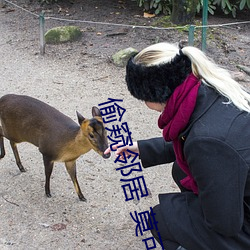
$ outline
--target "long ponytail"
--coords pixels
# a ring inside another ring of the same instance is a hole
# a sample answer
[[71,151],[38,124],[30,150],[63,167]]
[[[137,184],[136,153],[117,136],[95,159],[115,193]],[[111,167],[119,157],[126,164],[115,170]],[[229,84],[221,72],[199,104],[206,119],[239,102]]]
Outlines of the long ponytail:
[[232,103],[241,110],[245,111],[250,112],[250,94],[237,82],[232,78],[228,71],[224,69],[216,64],[210,59],[200,50],[194,47],[188,46],[183,48],[182,49],[182,53],[190,59],[192,63],[192,70],[194,75],[203,80],[203,83],[217,90],[220,94],[224,96],[228,99],[228,103]]

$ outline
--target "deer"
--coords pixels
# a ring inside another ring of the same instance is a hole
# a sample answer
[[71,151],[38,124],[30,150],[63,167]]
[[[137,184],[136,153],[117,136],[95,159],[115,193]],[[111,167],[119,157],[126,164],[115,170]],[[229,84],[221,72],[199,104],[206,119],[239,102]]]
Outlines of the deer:
[[42,155],[45,172],[45,193],[47,197],[51,197],[50,186],[50,179],[55,162],[63,162],[72,181],[77,194],[81,201],[87,201],[82,193],[77,179],[76,168],[76,160],[82,155],[88,152],[92,149],[105,159],[110,158],[110,153],[105,154],[104,152],[108,147],[108,142],[106,130],[104,126],[100,110],[94,106],[92,108],[92,118],[88,119],[84,117],[77,111],[76,112],[79,125],[69,117],[65,115],[58,110],[48,104],[30,96],[22,95],[8,94],[0,97],[0,120],[1,124],[0,129],[0,160],[5,156],[4,138],[9,140],[18,168],[22,172],[26,171],[21,162],[17,147],[17,143],[27,142],[32,144],[37,147]]

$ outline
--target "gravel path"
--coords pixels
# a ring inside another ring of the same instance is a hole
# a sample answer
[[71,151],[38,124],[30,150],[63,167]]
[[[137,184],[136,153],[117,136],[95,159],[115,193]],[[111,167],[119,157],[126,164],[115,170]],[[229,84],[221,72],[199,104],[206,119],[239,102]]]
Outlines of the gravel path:
[[[19,145],[19,151],[26,173],[20,173],[15,163],[13,154],[6,139],[6,156],[1,160],[0,195],[0,249],[117,249],[121,250],[130,249],[146,249],[142,240],[152,235],[148,232],[144,232],[143,236],[135,237],[135,224],[128,213],[135,211],[139,212],[147,210],[158,202],[158,193],[176,190],[170,177],[170,167],[157,167],[142,172],[151,195],[138,201],[125,201],[120,181],[121,175],[115,169],[118,165],[114,163],[114,157],[106,161],[91,151],[77,160],[78,180],[84,194],[87,199],[87,203],[79,201],[72,184],[63,164],[57,163],[52,174],[51,183],[52,199],[44,196],[44,170],[41,155],[34,146],[24,143]],[[86,52],[85,47],[80,43],[48,47],[44,57],[39,55],[37,19],[16,10],[10,13],[0,9],[0,80],[1,94],[14,93],[29,95],[39,99],[55,107],[76,121],[76,110],[89,118],[91,114],[91,107],[105,101],[109,98],[124,99],[122,106],[127,110],[123,119],[128,124],[134,140],[156,136],[160,136],[160,132],[156,125],[157,114],[148,111],[143,104],[133,99],[127,92],[124,82],[124,69],[117,68],[109,62],[105,56]]]

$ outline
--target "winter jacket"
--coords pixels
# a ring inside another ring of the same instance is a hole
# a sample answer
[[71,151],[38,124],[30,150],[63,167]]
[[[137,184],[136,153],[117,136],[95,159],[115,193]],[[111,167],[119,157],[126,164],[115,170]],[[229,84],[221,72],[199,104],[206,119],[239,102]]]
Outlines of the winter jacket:
[[[195,110],[192,115],[189,124],[179,137],[183,144],[183,151],[189,167],[194,178],[198,186],[199,191],[198,196],[191,192],[163,194],[159,194],[159,198],[163,215],[178,243],[184,247],[191,250],[224,250],[228,249],[237,250],[250,249],[250,173],[249,169],[250,165],[250,113],[241,111],[232,104],[227,103],[227,100],[213,89],[202,84],[199,89]],[[175,161],[175,156],[172,145],[173,144],[165,142],[163,138],[156,138],[152,139],[138,141],[141,160],[143,167],[148,167]]]

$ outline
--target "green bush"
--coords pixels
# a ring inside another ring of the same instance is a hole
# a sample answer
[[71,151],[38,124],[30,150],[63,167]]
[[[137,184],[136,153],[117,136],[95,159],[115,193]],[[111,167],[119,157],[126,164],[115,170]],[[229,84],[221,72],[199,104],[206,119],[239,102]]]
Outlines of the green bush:
[[[250,0],[208,0],[208,10],[210,14],[214,15],[215,11],[219,5],[224,14],[230,14],[234,17],[236,17],[237,11],[241,11],[247,8],[250,9]],[[154,11],[155,14],[163,13],[164,14],[171,14],[172,5],[172,1],[175,1],[173,0],[136,0],[138,5],[144,8],[146,12],[147,11]],[[199,0],[199,1],[197,5],[197,13],[200,13],[203,5],[203,0]],[[191,1],[193,0],[188,0]]]
[[[208,1],[208,12],[212,15],[214,15],[214,11],[216,10],[216,6],[209,0]],[[198,13],[200,13],[202,11],[203,5],[203,0],[200,0],[198,3],[197,8],[196,6],[197,12]]]
[[222,10],[225,14],[227,14],[231,13],[233,17],[236,17],[236,11],[239,10],[241,11],[242,10],[246,8],[250,9],[250,0],[242,0],[238,1],[230,0],[232,1],[226,0],[214,0],[213,4],[216,5],[220,6]]
[[155,12],[153,13],[157,15],[161,13],[167,15],[171,14],[171,10],[172,8],[171,4],[171,0],[136,0],[136,1],[139,6],[139,7],[143,7],[145,10],[146,11]]

